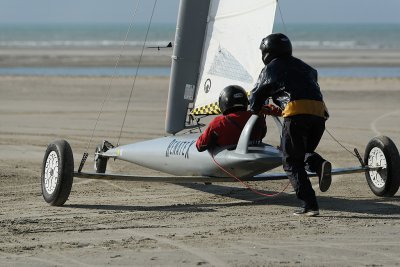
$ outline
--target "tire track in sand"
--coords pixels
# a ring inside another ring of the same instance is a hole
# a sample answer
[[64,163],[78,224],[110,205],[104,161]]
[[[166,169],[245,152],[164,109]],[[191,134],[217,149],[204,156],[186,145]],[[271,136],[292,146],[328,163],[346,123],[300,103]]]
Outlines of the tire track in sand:
[[396,114],[400,114],[400,110],[397,110],[389,112],[383,114],[380,116],[376,118],[370,123],[370,127],[373,132],[377,135],[381,135],[382,134],[377,128],[376,124],[381,120],[387,117],[388,117],[392,116]]
[[116,231],[126,232],[127,235],[131,235],[134,234],[135,236],[139,236],[143,238],[147,238],[155,240],[158,242],[170,245],[171,246],[178,248],[191,254],[208,263],[213,266],[221,266],[219,267],[229,266],[229,265],[220,259],[211,254],[208,253],[198,248],[192,247],[184,244],[180,242],[174,241],[170,239],[159,237],[155,235],[141,231],[141,232],[136,231],[132,231],[132,229],[126,230],[122,229]]

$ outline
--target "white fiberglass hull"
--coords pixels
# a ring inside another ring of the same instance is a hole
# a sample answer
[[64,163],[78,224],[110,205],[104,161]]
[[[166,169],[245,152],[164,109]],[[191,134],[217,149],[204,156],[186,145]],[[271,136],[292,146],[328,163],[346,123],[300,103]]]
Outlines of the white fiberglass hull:
[[[186,176],[200,176],[223,177],[229,177],[214,162],[210,152],[206,151],[202,152],[197,151],[195,144],[199,134],[189,134],[180,136],[170,136],[126,145],[111,149],[104,153],[103,156],[114,158],[134,163],[152,169],[175,175]],[[265,172],[281,165],[282,163],[282,153],[274,147],[264,144],[249,147],[247,153],[239,153],[234,150],[222,149],[220,148],[215,150],[215,160],[225,169],[237,176],[244,177],[250,177]]]

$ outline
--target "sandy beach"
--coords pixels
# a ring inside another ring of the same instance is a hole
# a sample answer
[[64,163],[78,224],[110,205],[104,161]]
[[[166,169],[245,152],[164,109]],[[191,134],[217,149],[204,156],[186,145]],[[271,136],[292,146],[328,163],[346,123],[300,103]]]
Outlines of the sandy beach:
[[[112,92],[106,105],[89,151],[91,154],[83,170],[92,171],[94,146],[105,139],[116,143],[132,82],[131,78],[92,77],[60,77],[0,76],[0,266],[104,266],[108,265],[151,266],[400,266],[400,192],[391,198],[376,197],[369,189],[364,174],[335,176],[330,190],[325,193],[319,192],[316,179],[312,180],[321,207],[321,216],[313,218],[298,218],[291,214],[299,205],[290,186],[282,195],[272,198],[258,196],[236,183],[206,185],[202,184],[178,184],[96,181],[75,178],[70,198],[63,207],[51,207],[43,199],[40,189],[40,169],[47,144],[56,139],[66,139],[71,145],[77,167],[87,146],[102,102],[111,83]],[[400,78],[323,78],[320,82],[331,117],[327,123],[327,129],[349,149],[358,148],[362,155],[368,141],[376,135],[388,135],[400,148]],[[140,77],[137,81],[121,140],[122,144],[164,136],[164,121],[169,78]],[[26,50],[25,54],[15,49],[0,51],[0,66],[96,66],[111,65],[113,54],[109,51],[83,51],[79,52]],[[328,52],[320,51],[299,51],[298,56],[317,65],[388,66],[400,66],[400,54],[396,51],[358,51]],[[359,162],[325,133],[318,149],[336,167],[358,166]],[[135,165],[117,161],[110,161],[108,170],[112,172],[150,175],[159,173]],[[250,183],[263,192],[275,193],[287,186],[286,180]],[[153,66],[170,64],[170,52],[161,51],[162,57],[147,57],[144,65]],[[265,142],[277,145],[278,139],[276,127],[269,121],[269,129]],[[121,65],[130,64],[128,56]]]

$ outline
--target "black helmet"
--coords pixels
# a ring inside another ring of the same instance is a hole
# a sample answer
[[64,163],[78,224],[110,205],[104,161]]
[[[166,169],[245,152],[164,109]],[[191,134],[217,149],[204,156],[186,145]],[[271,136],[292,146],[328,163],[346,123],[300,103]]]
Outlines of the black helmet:
[[247,110],[248,102],[248,100],[246,92],[243,88],[237,85],[231,85],[226,87],[225,87],[220,94],[219,99],[219,107],[221,111],[224,115],[237,111],[242,110]]
[[275,33],[269,35],[263,39],[260,45],[260,49],[262,52],[262,59],[265,65],[266,65],[273,60],[272,59],[282,56],[288,56],[292,55],[292,46],[290,41],[288,37],[285,35],[281,33]]

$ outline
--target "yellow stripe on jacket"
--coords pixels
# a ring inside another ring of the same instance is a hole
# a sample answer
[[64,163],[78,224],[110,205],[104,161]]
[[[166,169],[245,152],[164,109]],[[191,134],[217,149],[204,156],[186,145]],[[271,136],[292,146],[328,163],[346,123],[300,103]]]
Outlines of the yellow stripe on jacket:
[[304,114],[320,116],[320,117],[327,118],[328,114],[328,112],[324,102],[323,101],[311,100],[296,100],[288,103],[284,110],[283,109],[282,115],[283,117],[287,117],[297,115]]

